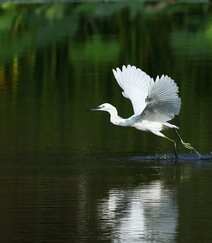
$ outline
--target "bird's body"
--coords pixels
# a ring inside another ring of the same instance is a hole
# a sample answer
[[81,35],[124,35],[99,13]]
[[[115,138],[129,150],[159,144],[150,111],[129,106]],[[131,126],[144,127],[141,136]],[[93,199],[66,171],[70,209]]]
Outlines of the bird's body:
[[133,66],[128,65],[127,67],[123,65],[122,70],[118,68],[117,69],[113,69],[113,73],[119,85],[123,90],[122,95],[130,100],[133,106],[134,114],[128,118],[125,119],[119,116],[116,108],[112,105],[108,103],[104,103],[93,110],[107,111],[110,115],[110,122],[115,125],[119,126],[128,127],[133,127],[139,130],[146,131],[150,132],[158,136],[166,138],[170,141],[174,143],[176,150],[176,145],[175,141],[169,138],[162,133],[163,130],[169,128],[174,128],[181,142],[186,148],[191,149],[198,153],[189,143],[185,143],[182,139],[177,131],[178,127],[174,125],[169,123],[168,121],[172,120],[175,116],[179,114],[181,105],[181,100],[178,94],[178,87],[174,81],[170,77],[162,75],[161,77],[157,77],[155,81],[148,75],[140,69]]
[[[104,103],[102,106],[105,108],[110,115],[110,122],[115,125],[125,127],[133,127],[139,130],[152,132],[153,133],[159,136],[163,137],[163,134],[160,134],[161,131],[168,128],[174,128],[178,129],[178,127],[167,122],[162,122],[154,121],[144,120],[138,115],[133,115],[128,118],[123,118],[119,116],[116,108],[112,105],[108,103]],[[101,106],[98,108],[100,108],[99,111],[101,108]]]

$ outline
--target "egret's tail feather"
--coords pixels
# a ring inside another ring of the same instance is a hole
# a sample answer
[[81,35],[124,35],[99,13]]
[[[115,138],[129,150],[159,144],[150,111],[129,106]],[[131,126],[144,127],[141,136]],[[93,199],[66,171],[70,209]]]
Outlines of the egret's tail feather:
[[164,126],[168,128],[172,128],[179,129],[179,127],[175,125],[171,124],[167,122],[163,123]]

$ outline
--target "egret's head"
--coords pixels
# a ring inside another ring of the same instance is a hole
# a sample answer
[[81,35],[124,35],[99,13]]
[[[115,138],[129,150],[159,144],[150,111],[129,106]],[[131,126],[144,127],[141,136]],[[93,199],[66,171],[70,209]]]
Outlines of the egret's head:
[[96,108],[91,110],[98,111],[106,111],[110,113],[111,112],[115,112],[116,110],[116,108],[112,105],[108,103],[104,103],[100,105]]

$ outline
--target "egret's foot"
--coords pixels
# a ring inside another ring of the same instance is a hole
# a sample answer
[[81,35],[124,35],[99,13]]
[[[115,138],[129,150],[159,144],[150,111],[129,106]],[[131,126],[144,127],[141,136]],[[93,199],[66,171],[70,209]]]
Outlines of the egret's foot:
[[186,142],[185,143],[182,139],[181,142],[185,148],[190,149],[188,150],[193,150],[198,156],[200,159],[201,155],[190,143]]
[[186,142],[184,142],[180,135],[180,134],[175,128],[175,131],[177,135],[180,140],[180,141],[184,147],[190,150],[192,150],[197,154],[200,159],[201,155],[190,143]]

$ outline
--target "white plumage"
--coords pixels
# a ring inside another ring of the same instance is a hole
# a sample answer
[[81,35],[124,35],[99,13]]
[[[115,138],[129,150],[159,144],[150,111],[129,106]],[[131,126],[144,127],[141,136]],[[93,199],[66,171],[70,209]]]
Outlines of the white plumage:
[[141,70],[140,69],[133,66],[128,65],[127,67],[123,66],[121,71],[118,67],[117,70],[113,69],[113,73],[118,83],[123,90],[122,95],[123,93],[123,96],[131,100],[133,106],[134,114],[138,115],[142,112],[146,105],[145,98],[146,98],[148,94],[150,89],[154,83],[154,81],[151,77]]
[[154,121],[166,122],[174,118],[174,116],[179,114],[181,105],[181,100],[179,96],[178,95],[178,88],[176,84],[172,79],[167,76],[162,75],[161,78],[157,77],[156,80],[152,85],[149,91],[148,95],[146,99],[146,106],[143,112],[143,119]]
[[179,90],[177,85],[174,80],[167,76],[163,74],[161,77],[157,77],[155,81],[150,76],[140,69],[130,65],[126,66],[123,65],[121,70],[120,68],[113,69],[113,73],[117,82],[123,91],[122,93],[124,97],[129,99],[133,105],[134,115],[126,119],[120,117],[117,112],[116,108],[112,104],[105,103],[99,106],[95,110],[106,111],[110,113],[110,120],[114,125],[125,126],[130,126],[140,130],[152,132],[154,134],[166,138],[170,141],[174,143],[175,153],[177,157],[176,150],[176,145],[175,141],[169,138],[160,132],[165,128],[175,128],[177,134],[181,142],[186,148],[194,150],[199,155],[198,151],[192,147],[189,143],[185,143],[180,136],[178,130],[177,132],[178,127],[167,122],[172,120],[175,116],[179,114],[181,105],[181,100],[178,94]]

